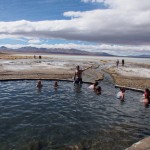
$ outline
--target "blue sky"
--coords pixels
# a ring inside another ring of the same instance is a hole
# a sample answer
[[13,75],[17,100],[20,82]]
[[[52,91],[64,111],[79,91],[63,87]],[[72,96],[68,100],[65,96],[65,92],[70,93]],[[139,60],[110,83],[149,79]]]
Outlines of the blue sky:
[[85,11],[97,9],[101,8],[105,8],[105,6],[101,4],[95,3],[84,3],[79,0],[25,0],[27,1],[21,0],[1,0],[0,3],[0,12],[1,10],[0,16],[0,20],[3,21],[9,21],[26,20],[33,21],[50,20],[54,20],[67,19],[67,18],[63,16],[63,13],[67,11]]
[[149,54],[150,50],[150,23],[149,19],[150,13],[150,2],[147,0],[131,0],[133,1],[127,0],[25,0],[27,1],[19,0],[0,0],[0,46],[5,46],[14,48],[19,47],[26,46],[30,46],[52,48],[74,48],[83,50],[92,51],[107,52],[113,54],[127,55],[131,53],[135,55],[142,54]]

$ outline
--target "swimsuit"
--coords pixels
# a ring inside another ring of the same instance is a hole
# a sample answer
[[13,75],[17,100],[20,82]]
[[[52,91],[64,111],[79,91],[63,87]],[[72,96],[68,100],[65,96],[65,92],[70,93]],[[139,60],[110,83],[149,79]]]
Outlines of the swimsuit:
[[82,84],[83,82],[82,83],[82,78],[79,78],[75,79],[74,83],[77,84]]

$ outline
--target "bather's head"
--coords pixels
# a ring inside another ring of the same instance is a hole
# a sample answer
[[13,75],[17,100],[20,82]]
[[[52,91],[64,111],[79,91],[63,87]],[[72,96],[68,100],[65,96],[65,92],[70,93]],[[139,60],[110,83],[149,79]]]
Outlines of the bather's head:
[[38,84],[41,84],[41,80],[40,81],[39,79]]
[[80,67],[79,66],[78,64],[76,67],[76,68],[78,71]]
[[121,87],[120,90],[121,91],[124,93],[125,93],[125,88]]
[[95,81],[94,86],[97,86],[98,85],[98,81]]
[[38,81],[36,86],[39,88],[41,88],[43,86],[41,80]]
[[58,82],[56,80],[54,83],[54,87],[58,87]]
[[101,94],[101,87],[99,86],[98,85],[95,91],[97,94]]
[[150,93],[150,90],[147,88],[145,88],[145,92]]

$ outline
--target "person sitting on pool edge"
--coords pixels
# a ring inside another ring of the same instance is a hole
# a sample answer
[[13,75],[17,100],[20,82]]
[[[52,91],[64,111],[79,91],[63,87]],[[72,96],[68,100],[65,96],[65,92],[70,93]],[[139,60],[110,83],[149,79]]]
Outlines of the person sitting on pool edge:
[[93,67],[91,66],[81,70],[79,66],[80,65],[76,66],[76,70],[74,76],[74,83],[77,84],[82,84],[82,75],[83,71],[87,70],[88,69]]
[[43,84],[42,86],[42,83],[40,79],[37,83],[36,87],[41,88],[42,88]]
[[125,88],[120,88],[120,90],[117,94],[117,98],[121,100],[122,101],[124,101],[125,95]]

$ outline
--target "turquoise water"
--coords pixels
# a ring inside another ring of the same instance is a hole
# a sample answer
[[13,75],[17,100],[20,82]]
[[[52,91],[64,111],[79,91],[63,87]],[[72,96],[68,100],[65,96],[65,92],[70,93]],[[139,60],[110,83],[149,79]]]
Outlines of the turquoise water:
[[60,81],[58,90],[53,88],[53,81],[43,81],[43,86],[41,90],[39,90],[35,87],[36,81],[27,80],[21,81],[16,81],[0,82],[0,150],[16,149],[15,150],[27,149],[36,143],[42,150],[53,149],[59,149],[65,145],[79,145],[82,147],[90,147],[91,145],[97,149],[111,149],[119,150],[124,149],[133,143],[149,135],[150,135],[150,108],[145,108],[139,101],[142,93],[135,92],[128,90],[126,91],[125,102],[121,102],[116,99],[116,94],[119,89],[115,89],[111,81],[106,79],[100,83],[103,91],[101,95],[97,95],[89,89],[87,84],[83,84],[82,87],[74,86],[72,83]]

